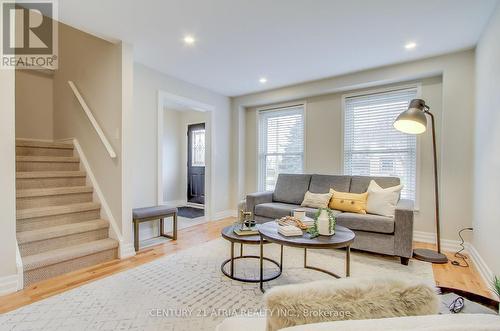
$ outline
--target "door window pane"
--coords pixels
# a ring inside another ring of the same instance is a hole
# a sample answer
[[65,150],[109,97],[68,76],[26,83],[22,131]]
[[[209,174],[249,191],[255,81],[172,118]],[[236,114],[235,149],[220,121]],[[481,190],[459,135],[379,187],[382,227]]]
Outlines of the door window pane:
[[192,151],[191,149],[192,157],[192,161],[191,166],[205,167],[205,129],[198,129],[192,131]]

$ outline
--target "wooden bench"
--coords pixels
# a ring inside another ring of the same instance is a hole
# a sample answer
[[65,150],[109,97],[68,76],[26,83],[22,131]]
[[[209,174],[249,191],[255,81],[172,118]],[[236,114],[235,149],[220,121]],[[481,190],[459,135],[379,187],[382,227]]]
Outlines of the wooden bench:
[[[153,221],[156,220],[160,220],[160,236],[169,238],[175,240],[177,239],[177,214],[178,208],[161,205],[157,206],[133,209],[134,237],[134,245],[135,251],[139,251],[139,224],[143,222]],[[172,235],[168,235],[164,233],[164,218],[173,216],[173,231]]]

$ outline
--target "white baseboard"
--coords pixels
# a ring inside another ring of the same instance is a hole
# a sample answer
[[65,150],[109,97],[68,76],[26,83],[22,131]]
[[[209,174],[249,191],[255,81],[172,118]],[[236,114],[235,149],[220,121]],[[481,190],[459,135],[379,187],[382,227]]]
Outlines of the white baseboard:
[[171,200],[169,201],[163,201],[162,204],[174,207],[179,207],[184,206],[186,205],[186,201],[182,200]]
[[[420,231],[414,231],[413,236],[413,240],[416,241],[426,243],[430,243],[435,244],[436,242],[436,235],[433,233],[426,232]],[[461,249],[460,243],[461,242],[457,240],[441,239],[441,244],[442,250],[449,252],[455,252]],[[465,247],[467,251],[467,243],[464,245]]]
[[16,274],[0,277],[0,295],[6,295],[12,293],[13,293],[19,290],[19,277],[17,273]]
[[216,212],[211,220],[215,221],[230,217],[237,217],[237,211],[235,210],[224,210],[226,211]]
[[492,271],[488,266],[484,260],[480,255],[479,253],[472,244],[468,243],[467,242],[466,248],[467,246],[468,253],[476,268],[487,285],[490,285],[493,279],[494,275]]
[[20,290],[24,288],[24,269],[22,260],[19,248],[19,246],[16,239],[16,257],[17,277],[17,290]]
[[119,248],[119,257],[120,259],[124,259],[130,257],[135,256],[136,254],[134,246],[132,243],[120,243]]
[[205,205],[201,204],[200,204],[189,202],[184,201],[184,206],[192,207],[194,208],[205,209]]

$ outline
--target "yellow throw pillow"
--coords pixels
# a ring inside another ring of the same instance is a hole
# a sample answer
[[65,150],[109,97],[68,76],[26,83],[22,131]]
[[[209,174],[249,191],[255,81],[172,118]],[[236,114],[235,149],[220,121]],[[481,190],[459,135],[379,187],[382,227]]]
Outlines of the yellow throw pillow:
[[338,192],[330,188],[330,191],[333,195],[329,205],[329,209],[335,209],[340,211],[356,213],[362,214],[366,214],[367,202],[368,192],[362,193],[360,194],[344,192]]

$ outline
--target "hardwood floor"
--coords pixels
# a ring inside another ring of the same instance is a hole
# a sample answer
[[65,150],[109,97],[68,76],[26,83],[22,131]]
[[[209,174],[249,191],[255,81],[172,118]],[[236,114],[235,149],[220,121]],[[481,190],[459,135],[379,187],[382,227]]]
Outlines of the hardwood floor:
[[[234,222],[235,218],[228,218],[220,221],[207,223],[180,230],[177,241],[170,241],[140,251],[136,256],[122,260],[114,260],[63,275],[37,283],[15,293],[0,297],[0,313],[4,313],[46,298],[82,285],[154,260],[162,256],[173,254],[181,250],[218,238],[222,228]],[[464,268],[454,266],[449,263],[445,265],[433,265],[434,277],[438,285],[457,288],[487,296],[491,295],[476,269],[474,267]],[[415,243],[415,247],[429,248],[433,245],[421,243]],[[449,254],[450,259],[454,254]]]
[[[485,284],[476,268],[468,257],[467,258],[470,267],[465,267],[455,266],[451,264],[451,261],[456,260],[463,264],[461,260],[455,257],[453,253],[445,252],[449,259],[448,264],[433,264],[433,271],[436,284],[435,285],[460,289],[482,295],[497,300],[489,290],[489,286]],[[426,243],[414,242],[414,248],[426,248],[435,249],[435,245]]]

